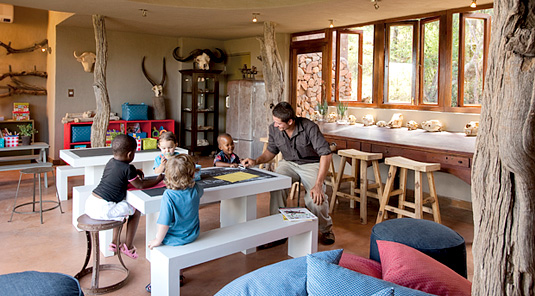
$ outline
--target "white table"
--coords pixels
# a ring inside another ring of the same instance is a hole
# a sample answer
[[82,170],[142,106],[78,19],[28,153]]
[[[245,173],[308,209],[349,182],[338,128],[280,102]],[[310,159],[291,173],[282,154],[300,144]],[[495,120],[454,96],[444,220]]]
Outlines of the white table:
[[[0,164],[0,171],[19,170],[35,167],[49,167],[53,164],[47,162],[46,151],[49,147],[49,144],[44,142],[36,142],[30,145],[21,145],[14,147],[4,147],[0,148],[0,152],[20,151],[29,150],[40,150],[38,155],[33,154],[29,155],[0,156],[0,163],[4,162],[8,162],[29,160],[33,160],[37,161],[33,163],[29,163],[6,165]],[[48,187],[47,176],[45,173],[45,187]]]
[[[84,185],[92,185],[97,186],[101,180],[105,166],[113,156],[111,147],[106,147],[102,148],[88,148],[78,149],[60,150],[60,158],[73,167],[84,167]],[[153,166],[155,158],[162,153],[157,149],[147,150],[136,151],[132,164],[142,169],[147,176],[153,175]],[[76,200],[76,205],[73,198],[72,214],[73,216],[72,222],[74,227],[79,231],[77,227],[77,217],[85,213],[85,202],[92,190],[83,190],[84,194],[80,196]],[[100,248],[102,252],[105,256],[109,256],[114,255],[108,249],[108,244],[101,243],[107,240],[112,237],[112,230],[101,231],[99,235],[101,241]],[[181,154],[187,154],[188,150],[177,147],[175,151]]]
[[[290,188],[292,178],[264,170],[253,169],[273,176],[275,177],[219,186],[204,189],[204,193],[201,199],[201,204],[206,204],[220,201],[220,226],[224,227],[251,220],[256,219],[256,194],[277,190]],[[127,192],[127,201],[142,213],[146,215],[146,244],[156,236],[157,227],[156,223],[160,209],[162,195],[154,196],[147,195],[143,190],[135,190]],[[146,250],[146,257],[150,262],[150,253],[148,247]],[[250,249],[243,252],[246,254],[254,252],[256,249]],[[209,170],[215,168],[203,168],[202,170]],[[108,246],[101,239],[101,244]]]
[[[113,157],[111,147],[107,147],[103,148],[90,148],[78,149],[60,150],[60,158],[73,167],[85,167],[85,173],[84,184],[87,185],[99,183],[103,173],[106,163]],[[161,154],[160,150],[155,149],[153,150],[146,150],[136,151],[132,164],[143,170],[146,175],[152,175],[152,168],[156,157]],[[176,148],[175,151],[181,154],[187,154],[188,150],[181,148]]]

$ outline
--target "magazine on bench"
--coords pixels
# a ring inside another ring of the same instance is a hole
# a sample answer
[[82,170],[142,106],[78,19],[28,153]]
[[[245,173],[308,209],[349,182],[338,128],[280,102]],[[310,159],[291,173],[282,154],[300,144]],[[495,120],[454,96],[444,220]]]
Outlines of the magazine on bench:
[[279,210],[282,214],[284,218],[284,220],[293,221],[291,222],[298,221],[308,221],[316,219],[317,217],[307,209],[305,208],[279,208]]

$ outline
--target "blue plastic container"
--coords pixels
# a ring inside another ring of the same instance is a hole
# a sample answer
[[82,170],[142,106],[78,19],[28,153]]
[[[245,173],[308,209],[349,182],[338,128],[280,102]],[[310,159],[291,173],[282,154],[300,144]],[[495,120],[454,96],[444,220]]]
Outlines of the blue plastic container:
[[135,104],[123,103],[122,106],[122,119],[125,120],[129,121],[138,120],[148,120],[148,106],[143,103],[139,104]]
[[71,128],[71,141],[72,143],[79,142],[87,142],[91,141],[91,125],[72,125]]

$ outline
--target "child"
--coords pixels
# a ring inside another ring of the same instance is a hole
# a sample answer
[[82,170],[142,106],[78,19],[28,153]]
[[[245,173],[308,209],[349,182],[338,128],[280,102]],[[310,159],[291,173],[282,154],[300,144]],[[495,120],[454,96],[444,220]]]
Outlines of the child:
[[[168,158],[167,160],[165,181],[167,188],[164,192],[161,203],[160,212],[157,222],[157,231],[156,238],[150,241],[148,246],[150,250],[162,244],[176,246],[187,244],[193,241],[198,237],[200,229],[199,212],[200,199],[203,194],[203,188],[198,186],[194,181],[195,165],[193,158],[185,153]],[[145,289],[150,292],[151,287],[149,283]],[[180,280],[182,286],[184,277],[181,275]]]
[[177,141],[175,135],[171,132],[165,132],[160,135],[158,142],[158,146],[162,153],[162,154],[156,157],[153,168],[155,173],[158,174],[164,173],[167,160],[172,156],[180,153],[174,151],[177,146]]
[[225,133],[219,135],[217,139],[219,149],[221,150],[215,157],[214,162],[214,166],[221,167],[231,167],[236,168],[240,164],[240,160],[238,156],[233,152],[235,146],[232,138],[229,134]]
[[[136,148],[136,142],[134,138],[120,133],[112,142],[113,158],[106,164],[101,181],[86,201],[85,208],[85,212],[89,217],[99,220],[116,220],[120,221],[128,217],[126,238],[126,242],[118,247],[121,252],[131,258],[136,259],[138,256],[136,249],[133,245],[133,241],[141,213],[125,201],[128,183],[139,189],[151,187],[157,184],[163,179],[163,175],[159,175],[156,179],[150,180],[143,180],[143,173],[130,164],[134,159]],[[108,248],[115,253],[118,249],[117,234],[118,229],[115,228],[112,242]]]

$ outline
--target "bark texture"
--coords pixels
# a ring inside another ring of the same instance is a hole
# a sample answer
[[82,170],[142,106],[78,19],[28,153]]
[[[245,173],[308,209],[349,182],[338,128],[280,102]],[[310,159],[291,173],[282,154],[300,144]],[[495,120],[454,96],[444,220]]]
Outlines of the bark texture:
[[494,5],[494,14],[489,61],[481,112],[480,129],[477,141],[472,178],[472,192],[475,234],[473,247],[474,265],[474,273],[472,295],[533,295],[535,268],[535,162],[534,123],[535,109],[535,2],[527,0],[495,0]]
[[93,86],[96,99],[96,111],[91,131],[91,147],[104,147],[106,143],[106,133],[109,122],[109,116],[111,109],[107,90],[106,81],[107,51],[107,40],[104,16],[98,15],[93,15],[92,18],[96,44],[96,60],[94,68],[94,82]]
[[257,38],[260,43],[263,68],[263,76],[265,81],[266,95],[266,101],[264,104],[267,110],[266,127],[272,122],[272,115],[271,111],[272,107],[283,100],[284,81],[282,61],[278,49],[275,36],[275,24],[271,22],[264,22],[263,37],[261,38]]

